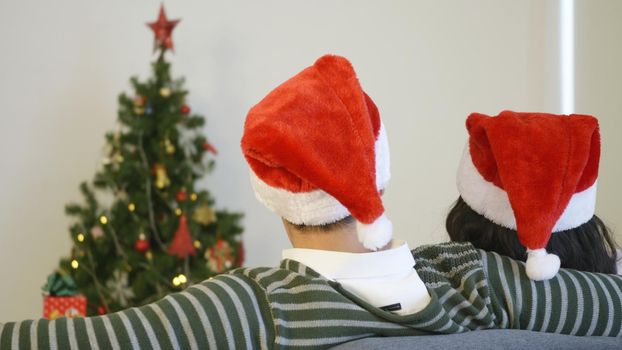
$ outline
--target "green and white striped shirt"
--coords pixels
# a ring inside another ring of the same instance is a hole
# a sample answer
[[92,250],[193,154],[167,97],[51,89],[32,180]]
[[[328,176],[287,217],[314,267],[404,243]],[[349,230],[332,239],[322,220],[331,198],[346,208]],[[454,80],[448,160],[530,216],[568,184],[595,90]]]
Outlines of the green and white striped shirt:
[[342,288],[338,283],[327,280],[311,269],[293,260],[283,260],[279,268],[241,268],[190,287],[183,292],[170,295],[155,303],[103,316],[49,321],[44,319],[7,324],[0,328],[0,349],[34,349],[43,348],[66,349],[285,349],[326,348],[355,339],[376,336],[400,336],[439,333],[457,333],[490,328],[510,328],[578,335],[622,336],[622,278],[612,275],[563,270],[552,280],[541,282],[530,281],[525,274],[524,264],[496,254],[477,250],[467,243],[450,243],[420,247],[413,251],[417,271],[429,290],[432,300],[423,310],[411,315],[401,316],[375,308]]

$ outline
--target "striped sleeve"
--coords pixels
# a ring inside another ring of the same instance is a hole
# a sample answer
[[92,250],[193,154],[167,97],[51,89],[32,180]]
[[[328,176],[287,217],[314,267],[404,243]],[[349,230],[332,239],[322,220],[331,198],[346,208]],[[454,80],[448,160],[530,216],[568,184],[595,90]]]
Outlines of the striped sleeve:
[[263,316],[267,307],[263,290],[253,281],[242,274],[228,274],[219,276],[188,288],[183,292],[172,294],[157,302],[142,307],[129,309],[104,316],[68,319],[62,318],[52,321],[43,319],[6,324],[0,327],[0,349],[34,349],[39,348],[64,349],[267,349],[273,337],[271,319]]
[[569,269],[561,269],[557,276],[547,281],[532,281],[526,276],[524,263],[490,252],[480,251],[485,271],[489,284],[493,310],[502,324],[498,322],[497,327],[586,336],[622,336],[622,277],[615,275],[583,272]]

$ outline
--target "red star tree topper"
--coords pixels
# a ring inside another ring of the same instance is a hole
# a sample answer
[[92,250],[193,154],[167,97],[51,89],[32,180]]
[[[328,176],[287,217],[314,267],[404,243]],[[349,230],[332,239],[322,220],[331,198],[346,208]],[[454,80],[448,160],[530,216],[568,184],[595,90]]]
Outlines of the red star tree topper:
[[155,38],[154,39],[154,52],[160,47],[165,51],[170,48],[172,52],[174,51],[173,47],[172,32],[175,27],[179,22],[179,19],[173,20],[169,20],[166,16],[165,10],[163,5],[161,5],[159,14],[157,20],[146,24],[153,30]]

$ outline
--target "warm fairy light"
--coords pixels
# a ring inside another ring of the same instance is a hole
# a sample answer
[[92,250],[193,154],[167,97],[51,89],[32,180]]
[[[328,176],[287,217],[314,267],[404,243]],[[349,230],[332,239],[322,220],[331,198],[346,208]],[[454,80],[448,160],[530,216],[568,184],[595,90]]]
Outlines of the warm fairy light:
[[136,208],[135,204],[133,203],[129,203],[128,205],[128,209],[130,212],[134,212]]
[[152,260],[153,256],[152,252],[151,251],[147,251],[145,254],[145,256],[148,260]]
[[178,216],[181,216],[182,214],[182,210],[180,208],[176,208],[175,210],[175,214]]
[[174,286],[179,286],[181,284],[181,280],[180,282],[179,277],[174,277],[172,281],[172,282]]
[[108,223],[108,219],[105,215],[101,215],[103,216],[100,216],[99,220],[102,225],[106,225]]
[[77,260],[73,259],[71,262],[71,266],[73,269],[77,269],[79,266],[79,262]]
[[187,279],[185,275],[184,274],[180,274],[177,278],[178,278],[179,282],[183,284],[187,282]]
[[200,249],[201,247],[201,242],[199,240],[195,240],[194,243],[195,244],[193,244],[196,249]]
[[191,201],[196,201],[198,199],[198,195],[196,193],[192,193],[190,197]]
[[85,237],[83,233],[79,233],[76,238],[77,238],[78,242],[83,242],[85,239]]

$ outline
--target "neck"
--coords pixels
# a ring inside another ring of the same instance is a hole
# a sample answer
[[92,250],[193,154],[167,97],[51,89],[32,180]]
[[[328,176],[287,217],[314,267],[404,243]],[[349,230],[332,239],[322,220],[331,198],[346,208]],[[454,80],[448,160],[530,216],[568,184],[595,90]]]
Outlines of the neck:
[[[300,248],[321,250],[354,253],[367,253],[373,251],[364,247],[358,239],[355,222],[351,222],[329,230],[316,229],[303,231],[298,229],[284,220],[284,225],[291,243],[294,248]],[[378,250],[384,250],[390,248],[390,243],[384,247]]]

